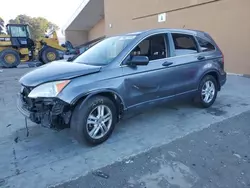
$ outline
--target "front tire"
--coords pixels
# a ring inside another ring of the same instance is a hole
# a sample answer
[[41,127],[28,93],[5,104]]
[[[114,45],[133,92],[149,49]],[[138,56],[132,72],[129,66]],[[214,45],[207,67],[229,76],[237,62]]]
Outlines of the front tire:
[[84,100],[76,106],[73,112],[70,125],[71,131],[76,140],[80,143],[86,143],[92,145],[97,145],[102,143],[108,139],[111,135],[114,129],[116,123],[117,117],[117,113],[116,108],[113,102],[109,98],[101,96],[94,96],[89,99],[85,102]]
[[196,98],[199,105],[200,106],[204,108],[207,108],[211,106],[215,101],[217,96],[218,90],[218,84],[216,80],[213,76],[209,75],[206,75],[201,81],[199,86],[198,95]]
[[0,53],[0,61],[1,65],[5,68],[16,68],[20,63],[20,57],[18,52],[12,49],[6,49],[1,52]]

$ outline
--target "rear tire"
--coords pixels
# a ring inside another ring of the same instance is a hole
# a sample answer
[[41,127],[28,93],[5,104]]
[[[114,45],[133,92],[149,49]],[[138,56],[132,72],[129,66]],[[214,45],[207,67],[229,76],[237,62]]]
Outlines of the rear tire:
[[[95,96],[88,99],[85,103],[85,101],[80,102],[75,108],[72,115],[70,126],[71,131],[76,140],[80,143],[86,143],[92,145],[97,145],[102,143],[108,139],[111,135],[115,127],[117,120],[117,113],[116,108],[113,102],[109,98],[101,96]],[[103,113],[101,113],[101,109],[103,109]],[[97,114],[102,114],[100,116]]]
[[218,84],[216,80],[213,76],[209,75],[206,75],[201,81],[199,87],[198,94],[195,100],[198,104],[200,107],[207,108],[211,106],[215,101],[217,96],[218,90]]
[[16,68],[20,63],[20,57],[18,52],[12,49],[6,49],[1,52],[0,53],[0,65],[1,65],[6,68]]
[[50,62],[55,61],[60,59],[59,53],[57,52],[58,51],[50,47],[45,47],[41,53],[41,56],[39,57],[40,61],[44,64],[46,64]]

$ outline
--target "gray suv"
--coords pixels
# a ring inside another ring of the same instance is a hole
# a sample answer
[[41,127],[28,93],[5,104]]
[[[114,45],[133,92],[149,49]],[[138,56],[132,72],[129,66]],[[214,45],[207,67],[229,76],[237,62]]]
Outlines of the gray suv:
[[108,139],[112,133],[116,124],[122,119],[123,115],[130,111],[144,109],[161,103],[186,97],[192,98],[201,106],[206,108],[211,106],[215,101],[217,93],[226,82],[226,73],[224,70],[224,59],[221,51],[214,41],[207,33],[193,30],[155,29],[141,32],[131,33],[107,38],[94,46],[71,62],[56,61],[38,68],[23,76],[20,80],[21,86],[21,90],[18,96],[18,109],[32,121],[47,127],[60,129],[70,127],[75,138],[80,142],[85,142],[96,145],[101,143]]

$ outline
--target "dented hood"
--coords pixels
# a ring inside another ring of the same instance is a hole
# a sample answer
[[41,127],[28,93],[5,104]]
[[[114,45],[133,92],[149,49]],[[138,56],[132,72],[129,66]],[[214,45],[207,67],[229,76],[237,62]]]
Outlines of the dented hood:
[[26,74],[22,77],[21,76],[20,82],[21,84],[27,86],[34,87],[43,83],[58,80],[70,79],[76,77],[98,72],[101,70],[101,66],[95,66],[77,63],[62,61],[56,61],[42,66]]

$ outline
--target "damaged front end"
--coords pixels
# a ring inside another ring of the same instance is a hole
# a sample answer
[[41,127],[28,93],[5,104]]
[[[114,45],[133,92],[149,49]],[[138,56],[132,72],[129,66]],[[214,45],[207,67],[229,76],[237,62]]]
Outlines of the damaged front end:
[[69,127],[70,120],[71,114],[71,108],[69,104],[57,98],[29,98],[28,96],[30,92],[31,92],[33,88],[29,87],[23,87],[23,85],[21,91],[18,95],[17,102],[17,106],[19,110],[22,114],[28,118],[33,122],[40,124],[45,127],[57,129],[61,129]]

